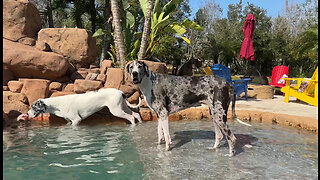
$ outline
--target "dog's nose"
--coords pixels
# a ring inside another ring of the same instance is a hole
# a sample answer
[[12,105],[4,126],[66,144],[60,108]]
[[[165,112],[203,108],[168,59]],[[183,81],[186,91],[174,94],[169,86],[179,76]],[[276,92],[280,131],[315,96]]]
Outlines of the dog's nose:
[[134,71],[133,73],[132,71],[132,75],[135,76],[133,77],[138,76],[138,72]]

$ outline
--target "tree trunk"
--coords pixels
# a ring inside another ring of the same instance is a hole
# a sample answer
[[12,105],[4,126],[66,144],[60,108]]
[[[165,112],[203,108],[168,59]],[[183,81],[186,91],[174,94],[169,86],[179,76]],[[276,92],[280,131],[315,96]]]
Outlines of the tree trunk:
[[52,5],[51,0],[47,0],[47,10],[48,22],[49,28],[54,28],[53,16],[52,9]]
[[96,25],[96,11],[95,4],[95,0],[90,0],[90,14],[91,18],[90,16],[91,24],[91,28],[92,34],[95,33]]
[[118,0],[110,0],[111,4],[111,10],[113,18],[113,24],[112,22],[114,29],[114,40],[116,47],[116,51],[118,55],[117,60],[119,60],[121,65],[121,67],[123,70],[126,62],[126,49],[124,41],[124,37],[122,32],[121,21],[121,16],[120,12],[119,4]]
[[[104,28],[108,33],[109,35],[111,32],[111,21],[110,23],[109,18],[111,18],[111,13],[110,2],[109,0],[105,0],[104,8],[103,13],[103,18],[105,22],[104,23]],[[106,59],[108,56],[107,52],[110,48],[110,43],[111,41],[110,36],[104,35],[103,36],[103,43],[101,55],[100,60],[100,66],[102,62],[102,61]]]
[[74,19],[76,23],[76,27],[79,28],[83,28],[81,17],[82,13],[80,11],[81,6],[82,5],[78,4],[82,2],[74,1],[75,14],[74,18],[76,19]]
[[148,5],[146,11],[146,15],[144,25],[143,32],[142,36],[140,49],[138,55],[138,60],[145,59],[146,51],[148,43],[148,41],[150,33],[151,23],[151,19],[153,7],[153,0],[148,0]]

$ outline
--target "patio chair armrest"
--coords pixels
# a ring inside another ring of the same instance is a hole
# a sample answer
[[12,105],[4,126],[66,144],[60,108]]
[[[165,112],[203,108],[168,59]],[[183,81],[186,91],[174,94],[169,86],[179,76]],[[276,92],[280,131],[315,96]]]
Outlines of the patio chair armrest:
[[236,80],[232,80],[233,83],[248,83],[248,81],[252,80],[250,78],[246,78],[244,79]]
[[283,78],[281,79],[287,80],[291,80],[304,81],[318,81],[316,80],[309,79],[303,78]]

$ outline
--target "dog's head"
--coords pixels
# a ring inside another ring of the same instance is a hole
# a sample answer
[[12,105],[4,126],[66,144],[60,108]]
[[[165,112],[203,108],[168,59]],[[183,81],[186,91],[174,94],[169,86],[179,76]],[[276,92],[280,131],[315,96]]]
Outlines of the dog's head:
[[28,116],[31,118],[37,117],[39,114],[44,113],[45,113],[47,109],[47,105],[40,99],[36,101],[32,104],[32,105],[31,109],[28,112]]
[[195,58],[190,60],[192,62],[193,68],[198,68],[202,67],[202,63],[199,59]]
[[141,83],[144,77],[149,77],[149,71],[148,67],[145,62],[141,61],[133,61],[133,62],[127,65],[126,71],[131,79],[132,83],[137,84]]

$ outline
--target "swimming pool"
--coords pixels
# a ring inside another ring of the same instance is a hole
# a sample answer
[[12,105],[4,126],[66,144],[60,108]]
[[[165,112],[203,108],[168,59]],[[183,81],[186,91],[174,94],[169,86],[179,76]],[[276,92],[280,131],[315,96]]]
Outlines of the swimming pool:
[[318,179],[318,135],[306,133],[297,130],[258,123],[249,128],[238,123],[228,122],[237,139],[236,149],[237,153],[235,157],[227,157],[228,151],[227,143],[223,140],[221,149],[215,152],[208,148],[213,146],[214,140],[214,133],[211,121],[180,121],[178,122],[170,122],[170,130],[174,145],[170,152],[164,151],[164,145],[157,145],[157,122],[145,122],[135,127],[125,126],[80,126],[75,128],[62,126],[56,127],[28,127],[22,130],[4,134],[3,155],[3,179],[130,179],[266,179]]
[[12,144],[8,147],[4,147],[3,158],[3,177],[8,180],[19,179],[62,179],[81,179],[85,180],[92,179],[143,179],[145,175],[143,164],[140,160],[139,155],[136,149],[135,144],[132,140],[129,129],[125,127],[102,127],[97,126],[93,127],[80,126],[75,128],[69,127],[63,127],[45,128],[41,127],[33,128],[28,128],[23,131],[9,135],[6,139],[10,140]]

